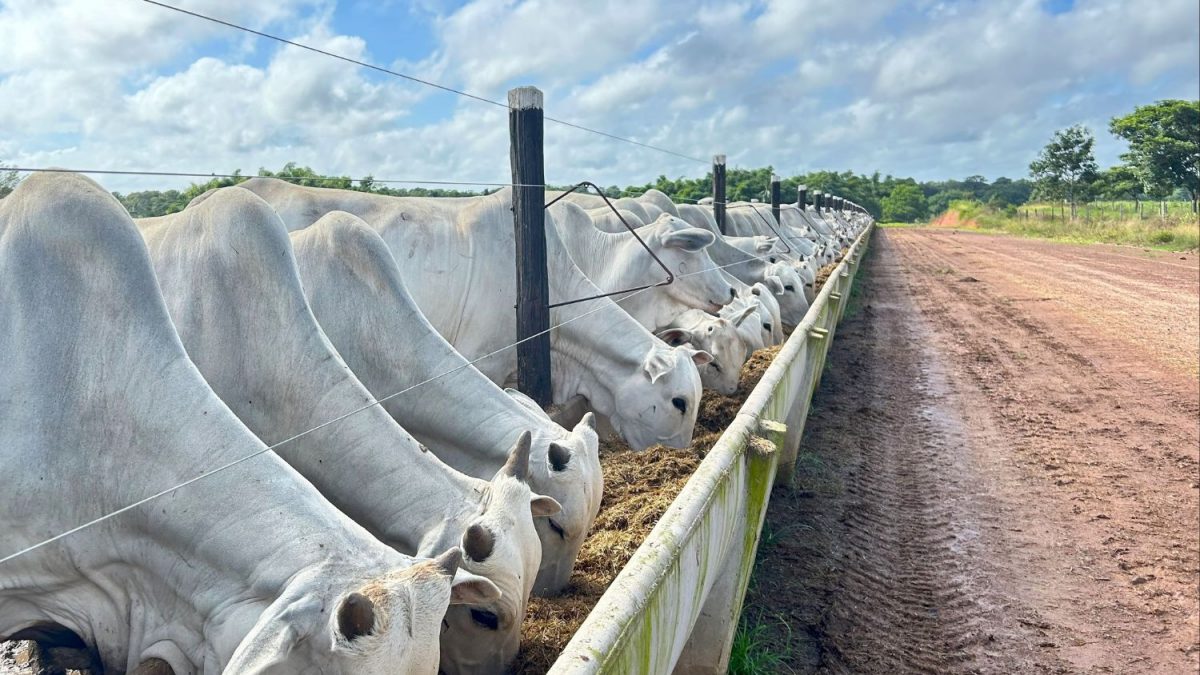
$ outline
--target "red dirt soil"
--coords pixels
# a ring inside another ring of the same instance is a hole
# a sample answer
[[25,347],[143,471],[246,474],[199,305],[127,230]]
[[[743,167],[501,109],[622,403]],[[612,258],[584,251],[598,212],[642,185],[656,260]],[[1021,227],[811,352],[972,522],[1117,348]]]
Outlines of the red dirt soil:
[[765,626],[773,648],[786,654],[782,672],[1197,673],[1200,656],[1200,278],[1195,256],[1112,246],[1083,246],[932,229],[895,229],[878,231],[853,300],[834,343],[803,441],[795,489],[775,491],[746,613],[749,623]]
[[930,222],[930,226],[937,227],[953,228],[960,227],[970,227],[968,228],[978,227],[977,222],[972,219],[962,219],[959,213],[952,210],[948,210],[935,218]]

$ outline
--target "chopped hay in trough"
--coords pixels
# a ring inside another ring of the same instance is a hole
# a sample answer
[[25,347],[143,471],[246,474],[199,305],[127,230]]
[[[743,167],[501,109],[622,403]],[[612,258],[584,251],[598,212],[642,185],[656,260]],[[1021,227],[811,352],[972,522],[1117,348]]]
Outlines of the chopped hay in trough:
[[839,255],[837,260],[824,266],[818,270],[815,279],[815,284],[814,288],[818,293],[840,262],[841,256]]
[[634,452],[619,439],[603,439],[600,448],[600,460],[604,476],[604,496],[598,517],[582,548],[569,585],[562,595],[552,598],[532,598],[523,629],[522,649],[514,668],[515,672],[537,674],[547,672],[606,589],[645,539],[731,421],[780,349],[776,346],[754,352],[743,368],[737,390],[731,397],[704,391],[691,446],[681,450],[655,446],[642,453]]

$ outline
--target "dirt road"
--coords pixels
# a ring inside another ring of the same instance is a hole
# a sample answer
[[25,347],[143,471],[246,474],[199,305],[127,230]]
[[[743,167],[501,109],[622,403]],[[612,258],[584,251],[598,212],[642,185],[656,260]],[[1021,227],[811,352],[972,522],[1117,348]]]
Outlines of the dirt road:
[[775,493],[746,611],[758,639],[785,655],[784,672],[1047,672],[1196,673],[1200,656],[1200,363],[1200,276],[1195,255],[1150,253],[1128,248],[1066,245],[952,231],[915,229],[878,231],[858,291],[837,336],[805,435],[795,491]]

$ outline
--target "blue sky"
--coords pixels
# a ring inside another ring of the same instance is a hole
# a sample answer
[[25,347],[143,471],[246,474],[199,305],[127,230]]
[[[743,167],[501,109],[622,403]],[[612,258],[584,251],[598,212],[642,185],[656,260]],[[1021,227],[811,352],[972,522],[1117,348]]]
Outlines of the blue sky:
[[[1113,164],[1124,147],[1106,132],[1108,119],[1154,99],[1200,97],[1200,4],[1193,0],[1142,2],[1103,0],[854,0],[597,2],[484,0],[394,2],[386,0],[167,0],[184,7],[498,100],[514,85],[533,84],[545,90],[547,114],[705,159],[722,152],[737,166],[773,165],[783,174],[824,168],[932,179],[980,174],[988,177],[1025,175],[1029,161],[1055,130],[1079,122],[1095,130],[1100,164]],[[134,0],[6,0],[0,3],[0,162],[13,165],[218,172],[276,167],[293,160],[327,173],[393,178],[499,181],[508,180],[506,111],[260,39]],[[708,166],[548,123],[547,178],[554,182],[640,183],[665,175],[703,175]],[[186,179],[100,177],[111,190],[183,186]]]

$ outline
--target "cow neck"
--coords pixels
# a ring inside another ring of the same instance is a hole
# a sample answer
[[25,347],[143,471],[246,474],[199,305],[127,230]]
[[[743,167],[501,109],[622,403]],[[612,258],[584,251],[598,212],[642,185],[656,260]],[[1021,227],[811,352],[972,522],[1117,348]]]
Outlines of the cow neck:
[[[261,440],[274,445],[370,403],[374,398],[353,375],[318,326],[306,302],[285,231],[280,227],[229,228],[220,223],[207,229],[178,227],[177,247],[195,247],[191,254],[161,256],[160,275],[169,279],[170,267],[193,263],[193,274],[163,285],[172,297],[173,314],[187,350],[215,391]],[[308,479],[342,511],[393,546],[409,553],[415,551],[428,525],[465,518],[481,498],[468,478],[450,469],[426,451],[377,405],[278,446],[276,452]],[[236,240],[239,251],[231,256],[225,234]],[[204,303],[215,303],[220,311],[205,311]]]
[[471,366],[429,323],[406,289],[386,244],[370,229],[332,222],[319,224],[291,235],[310,307],[349,366],[371,393],[382,398],[420,385],[383,403],[389,414],[407,430],[436,450],[438,455],[463,472],[479,478],[490,478],[507,458],[507,453],[523,431],[533,431],[536,449],[566,433],[559,426],[530,412]]
[[[563,306],[551,310],[551,324],[558,325],[552,345],[552,378],[555,403],[564,403],[576,394],[584,395],[601,414],[610,415],[615,411],[615,394],[617,382],[626,378],[640,376],[643,360],[654,348],[663,344],[612,300],[604,298]],[[552,302],[595,295],[601,292],[578,268],[558,235],[557,228],[546,227],[549,271],[555,282],[551,284]]]
[[[609,291],[658,282],[662,273],[654,274],[659,268],[631,233],[605,233],[592,226],[590,218],[574,218],[558,229],[563,238],[570,241],[568,248],[572,258],[588,278],[598,287]],[[617,304],[642,325],[656,325],[665,316],[673,316],[675,302],[655,287],[619,300]],[[657,243],[661,228],[652,224],[637,228],[638,235],[652,247]],[[662,307],[665,301],[673,307]]]
[[[20,327],[21,333],[0,329],[5,366],[0,373],[0,390],[17,397],[27,415],[13,418],[18,440],[11,445],[0,428],[0,456],[25,446],[19,458],[70,489],[72,499],[60,500],[49,521],[41,505],[26,498],[4,506],[18,534],[23,523],[41,524],[7,539],[6,551],[114,511],[264,448],[215,395],[186,356],[168,316],[143,244],[122,208],[96,185],[78,176],[34,177],[0,205],[1,327]],[[180,643],[188,657],[225,663],[263,608],[280,596],[294,575],[338,559],[382,562],[372,538],[334,508],[274,454],[265,453],[5,564],[8,579],[29,581],[24,589],[12,582],[0,594],[5,610],[0,633],[46,617],[21,615],[22,607],[57,608],[55,618],[99,648],[104,662],[120,664],[161,640]],[[236,605],[241,633],[217,640],[209,628],[231,618]],[[46,339],[65,330],[87,339]],[[9,221],[19,207],[36,220]],[[42,425],[44,419],[70,419],[70,424]],[[70,215],[48,227],[42,219]],[[5,603],[28,592],[26,602]]]

